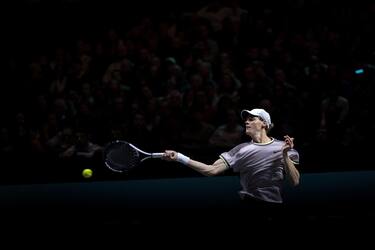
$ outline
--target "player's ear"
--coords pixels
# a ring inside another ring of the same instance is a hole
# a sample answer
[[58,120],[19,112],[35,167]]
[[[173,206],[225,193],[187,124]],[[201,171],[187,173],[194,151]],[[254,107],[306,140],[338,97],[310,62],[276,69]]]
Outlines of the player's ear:
[[265,121],[262,120],[263,126],[266,130],[268,127]]

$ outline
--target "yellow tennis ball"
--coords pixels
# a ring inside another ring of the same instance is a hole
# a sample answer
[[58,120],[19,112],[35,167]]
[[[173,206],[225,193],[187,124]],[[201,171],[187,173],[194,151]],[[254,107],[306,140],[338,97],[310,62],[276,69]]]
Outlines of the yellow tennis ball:
[[88,178],[92,177],[93,173],[94,172],[90,169],[84,169],[82,172],[82,174],[84,178]]

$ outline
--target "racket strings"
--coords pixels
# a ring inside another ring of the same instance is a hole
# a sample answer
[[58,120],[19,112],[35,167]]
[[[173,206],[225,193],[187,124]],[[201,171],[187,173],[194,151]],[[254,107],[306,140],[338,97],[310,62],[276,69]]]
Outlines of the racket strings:
[[112,168],[119,171],[126,171],[131,169],[137,166],[139,162],[139,153],[133,148],[127,144],[122,144],[124,145],[116,145],[117,147],[110,150],[107,156],[107,162],[110,166]]

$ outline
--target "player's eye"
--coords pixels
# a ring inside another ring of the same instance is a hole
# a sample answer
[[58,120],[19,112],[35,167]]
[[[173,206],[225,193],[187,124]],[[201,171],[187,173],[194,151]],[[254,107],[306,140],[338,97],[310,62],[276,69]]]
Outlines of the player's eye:
[[257,120],[255,119],[259,117],[254,116],[251,116],[247,117],[248,122],[249,121],[252,121]]

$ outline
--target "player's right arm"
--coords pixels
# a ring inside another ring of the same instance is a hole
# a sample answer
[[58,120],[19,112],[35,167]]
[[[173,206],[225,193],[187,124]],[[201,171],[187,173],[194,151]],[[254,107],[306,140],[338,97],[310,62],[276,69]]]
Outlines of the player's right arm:
[[224,160],[220,158],[210,165],[194,160],[182,155],[182,157],[185,157],[184,161],[178,160],[181,159],[181,154],[175,151],[171,150],[166,150],[164,154],[163,159],[167,160],[168,161],[177,161],[182,162],[189,167],[195,170],[204,175],[208,176],[212,176],[217,175],[223,172],[228,169],[228,168]]

